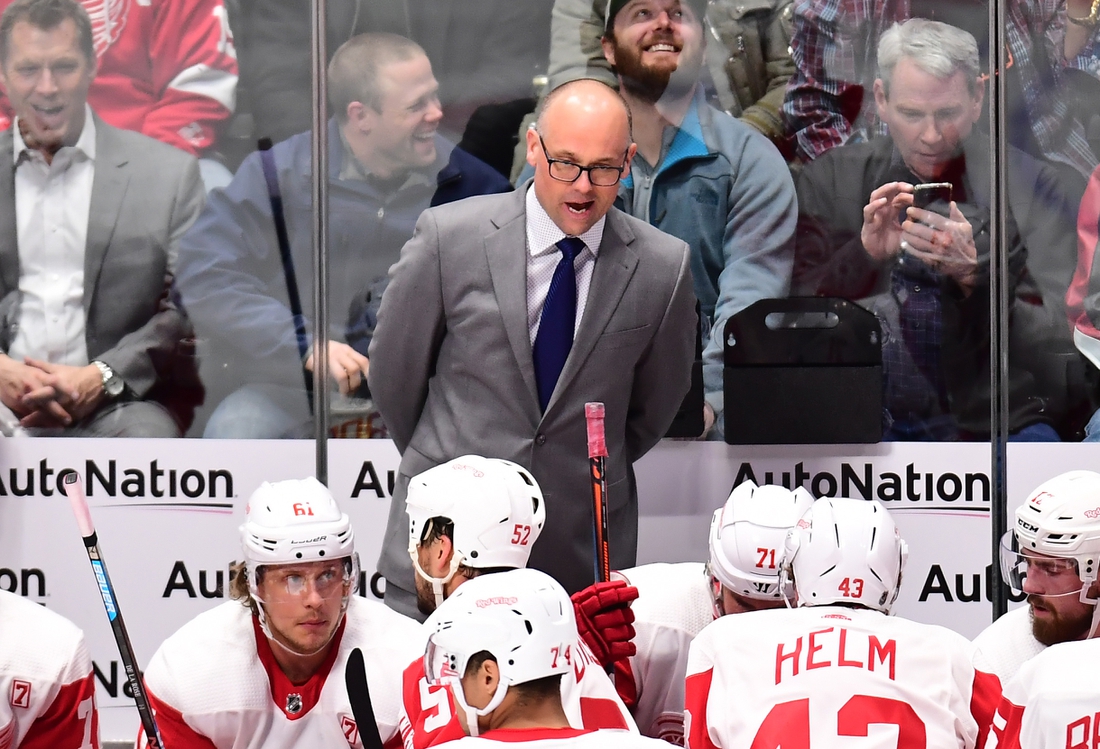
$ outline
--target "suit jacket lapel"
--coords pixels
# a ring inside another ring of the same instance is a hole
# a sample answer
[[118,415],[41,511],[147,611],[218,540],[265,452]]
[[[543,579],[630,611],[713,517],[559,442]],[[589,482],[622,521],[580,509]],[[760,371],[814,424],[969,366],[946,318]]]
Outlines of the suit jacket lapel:
[[126,166],[129,160],[116,145],[114,131],[96,116],[96,161],[88,223],[84,264],[85,279],[83,303],[85,314],[89,312],[106,252],[111,240],[128,185],[129,175]]
[[529,390],[530,402],[538,409],[537,390],[527,320],[526,228],[524,206],[526,190],[520,189],[515,191],[507,210],[490,220],[498,229],[486,237],[485,246],[492,284],[503,319],[504,327],[521,375]]
[[614,208],[609,211],[603,238],[595,266],[583,317],[572,347],[547,408],[547,414],[551,411],[572,379],[576,377],[614,313],[637,266],[638,256],[630,246],[635,236],[620,212]]
[[4,227],[0,232],[0,279],[2,279],[4,292],[9,293],[18,289],[20,268],[19,264],[17,223],[14,186],[13,143],[11,128],[0,134],[0,227]]

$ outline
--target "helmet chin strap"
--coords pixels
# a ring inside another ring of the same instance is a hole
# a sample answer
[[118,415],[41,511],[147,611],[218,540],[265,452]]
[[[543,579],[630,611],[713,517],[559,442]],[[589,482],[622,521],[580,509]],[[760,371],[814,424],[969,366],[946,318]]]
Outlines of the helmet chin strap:
[[502,702],[508,690],[507,684],[502,680],[498,681],[497,687],[491,700],[484,708],[476,709],[467,704],[460,678],[456,677],[449,677],[448,681],[457,704],[463,711],[466,717],[467,728],[470,735],[475,737],[479,735],[478,717],[483,717],[494,711]]
[[420,577],[431,584],[435,600],[435,605],[437,608],[444,602],[444,586],[452,580],[464,560],[463,556],[459,554],[452,554],[449,570],[447,575],[442,578],[433,577],[424,571],[419,562],[415,548],[409,550],[414,569]]
[[1094,581],[1090,581],[1084,583],[1080,591],[1079,601],[1093,606],[1093,614],[1089,630],[1086,639],[1092,638],[1097,636],[1097,628],[1100,621],[1100,599],[1096,598],[1089,598],[1088,592]]

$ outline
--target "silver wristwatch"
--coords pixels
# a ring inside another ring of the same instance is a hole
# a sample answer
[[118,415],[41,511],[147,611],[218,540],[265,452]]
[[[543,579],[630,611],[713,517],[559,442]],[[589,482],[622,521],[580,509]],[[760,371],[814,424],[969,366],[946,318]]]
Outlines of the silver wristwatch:
[[91,362],[99,369],[102,379],[102,384],[105,394],[112,399],[116,398],[122,394],[125,384],[122,378],[114,372],[110,366],[99,360]]

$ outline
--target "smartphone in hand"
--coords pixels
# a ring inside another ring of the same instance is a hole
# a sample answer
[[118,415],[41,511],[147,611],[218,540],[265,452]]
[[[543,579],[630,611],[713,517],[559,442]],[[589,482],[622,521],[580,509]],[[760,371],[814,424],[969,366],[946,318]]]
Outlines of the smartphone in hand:
[[923,183],[915,185],[913,189],[913,206],[919,208],[930,210],[944,216],[949,216],[950,205],[952,198],[952,184],[947,182],[939,182],[937,183]]

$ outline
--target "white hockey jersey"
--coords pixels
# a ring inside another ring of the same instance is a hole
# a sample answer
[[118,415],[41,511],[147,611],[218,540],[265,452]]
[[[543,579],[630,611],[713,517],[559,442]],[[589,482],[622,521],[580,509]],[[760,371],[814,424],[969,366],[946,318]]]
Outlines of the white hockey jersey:
[[[621,729],[637,735],[637,726],[617,693],[614,685],[584,643],[578,643],[577,651],[582,658],[574,658],[573,669],[562,676],[561,687],[563,707],[571,726],[576,729]],[[465,735],[457,718],[457,705],[448,687],[427,684],[422,657],[418,657],[404,670],[402,692],[401,736],[405,749],[423,749],[459,739]]]
[[1045,650],[1022,665],[1015,677],[1005,685],[1003,698],[992,725],[985,749],[1092,749],[1100,740],[1100,680],[1096,677],[1100,670],[1100,640],[1063,643]]
[[356,647],[363,652],[367,678],[379,735],[389,748],[400,746],[398,727],[400,708],[399,687],[403,666],[424,649],[422,625],[378,603],[352,596],[334,647],[316,675],[303,685],[293,686],[274,660],[271,648],[256,619],[240,602],[230,601],[196,617],[167,639],[153,656],[144,678],[165,745],[173,749],[290,749],[294,747],[363,747],[346,690],[344,674],[348,655]]
[[629,731],[618,729],[586,730],[571,728],[533,728],[529,729],[497,729],[488,731],[478,737],[464,737],[448,745],[456,749],[500,749],[513,744],[527,744],[528,749],[667,749],[667,744]]
[[[619,573],[640,592],[638,599],[633,602],[636,654],[628,660],[626,671],[616,671],[616,679],[631,678],[634,686],[633,715],[642,734],[679,745],[684,743],[684,681],[686,676],[689,645],[698,633],[714,620],[714,609],[704,563],[655,563],[626,570]],[[620,694],[626,694],[623,683],[615,681]]]
[[65,618],[25,598],[0,590],[0,749],[99,749],[98,715],[94,698],[94,679],[91,662],[82,631]]
[[973,661],[976,668],[985,672],[995,674],[1004,685],[1014,678],[1022,665],[1043,651],[1047,647],[1035,639],[1031,629],[1030,606],[1024,606],[1008,612],[983,630],[973,641]]
[[[1000,697],[997,678],[973,670],[968,640],[948,629],[888,616],[872,610],[833,605],[749,612],[720,618],[698,634],[690,649],[686,695],[685,728],[691,749],[777,749],[971,749],[980,745]],[[856,743],[850,737],[866,737]]]

